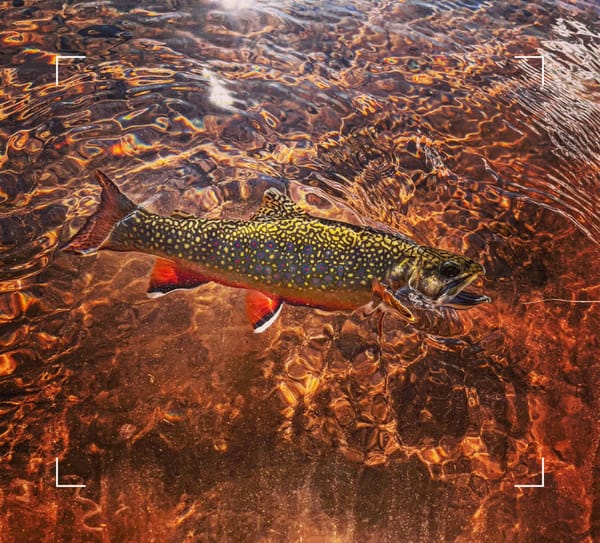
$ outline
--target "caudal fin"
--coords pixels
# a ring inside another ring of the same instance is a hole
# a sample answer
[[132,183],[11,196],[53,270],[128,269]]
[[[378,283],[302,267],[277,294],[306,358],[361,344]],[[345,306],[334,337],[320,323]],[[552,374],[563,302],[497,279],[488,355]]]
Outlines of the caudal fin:
[[65,250],[84,254],[97,250],[109,236],[114,225],[120,220],[138,207],[121,193],[117,186],[101,171],[97,170],[95,176],[102,187],[101,200],[95,213],[89,218],[84,226],[66,246]]

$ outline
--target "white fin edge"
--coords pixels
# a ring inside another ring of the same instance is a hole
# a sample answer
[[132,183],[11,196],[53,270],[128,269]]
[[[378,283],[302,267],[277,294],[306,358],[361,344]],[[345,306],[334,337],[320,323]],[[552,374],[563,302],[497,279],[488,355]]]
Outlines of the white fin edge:
[[146,294],[147,298],[149,298],[153,299],[162,297],[172,293],[173,292],[178,291],[191,290],[187,288],[176,288],[163,292],[158,291],[152,292],[147,292]]
[[283,303],[281,303],[276,311],[271,317],[271,318],[261,325],[253,330],[256,334],[262,333],[268,329],[277,319],[282,309],[283,305]]

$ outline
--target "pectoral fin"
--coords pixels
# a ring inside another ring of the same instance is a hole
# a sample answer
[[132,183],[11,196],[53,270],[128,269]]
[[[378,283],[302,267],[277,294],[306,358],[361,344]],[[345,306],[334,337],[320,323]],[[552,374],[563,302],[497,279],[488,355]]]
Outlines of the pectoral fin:
[[160,296],[177,289],[187,289],[194,288],[211,280],[198,273],[183,267],[171,260],[162,258],[158,258],[155,263],[151,274],[149,287],[147,292],[150,297],[155,297]]
[[374,279],[372,285],[372,291],[375,299],[379,300],[389,307],[394,309],[410,322],[414,322],[415,317],[411,311],[388,289],[380,282],[376,279]]
[[280,314],[283,302],[281,298],[275,296],[271,296],[255,290],[248,290],[246,297],[246,313],[255,333],[262,333],[273,324]]

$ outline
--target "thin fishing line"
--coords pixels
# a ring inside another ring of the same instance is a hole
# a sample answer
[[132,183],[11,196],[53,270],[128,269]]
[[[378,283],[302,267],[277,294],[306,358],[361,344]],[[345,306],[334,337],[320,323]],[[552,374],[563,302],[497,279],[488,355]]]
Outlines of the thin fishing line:
[[527,302],[523,302],[522,301],[523,305],[527,305],[537,303],[552,301],[571,303],[592,304],[596,303],[600,303],[600,300],[573,300],[558,298],[546,298],[544,299],[536,300]]

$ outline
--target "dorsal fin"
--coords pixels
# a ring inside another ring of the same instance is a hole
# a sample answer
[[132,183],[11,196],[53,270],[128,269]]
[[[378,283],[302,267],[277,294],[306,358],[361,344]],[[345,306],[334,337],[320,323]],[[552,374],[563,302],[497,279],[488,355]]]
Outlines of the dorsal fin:
[[276,219],[303,218],[309,218],[309,216],[289,198],[276,189],[271,187],[265,191],[260,207],[252,217],[251,220],[258,221],[267,221]]

